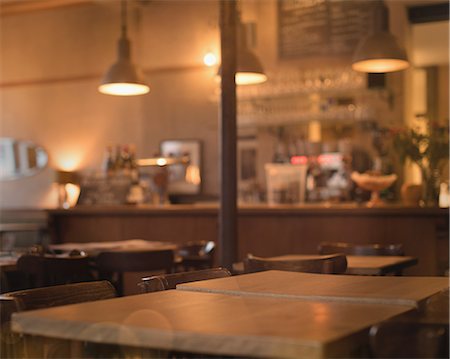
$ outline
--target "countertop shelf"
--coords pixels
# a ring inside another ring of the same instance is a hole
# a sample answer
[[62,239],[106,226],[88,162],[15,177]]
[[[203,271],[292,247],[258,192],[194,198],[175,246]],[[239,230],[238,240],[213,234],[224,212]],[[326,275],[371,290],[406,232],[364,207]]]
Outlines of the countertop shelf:
[[[418,215],[422,216],[427,215],[433,216],[438,215],[444,215],[449,213],[449,208],[427,207],[411,207],[405,206],[400,203],[396,204],[389,204],[379,207],[367,207],[365,203],[359,204],[355,202],[341,203],[325,203],[271,205],[265,204],[240,204],[238,209],[239,215],[264,214],[277,214],[322,215],[331,215],[329,214],[364,216],[370,215],[385,216],[399,216],[406,215],[411,216]],[[92,206],[79,206],[69,209],[48,209],[47,212],[54,215],[85,215],[108,214],[154,214],[163,213],[168,215],[172,214],[175,215],[188,213],[193,214],[209,214],[213,215],[217,214],[219,207],[219,203],[195,203],[197,204],[134,205]]]

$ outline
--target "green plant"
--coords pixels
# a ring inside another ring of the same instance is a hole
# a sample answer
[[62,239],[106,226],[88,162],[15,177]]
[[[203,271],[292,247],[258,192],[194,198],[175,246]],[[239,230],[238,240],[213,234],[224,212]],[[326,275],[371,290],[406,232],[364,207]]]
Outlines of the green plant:
[[424,116],[417,119],[417,125],[413,128],[394,130],[393,147],[403,163],[407,158],[419,166],[422,175],[423,187],[424,191],[423,196],[424,204],[436,202],[438,195],[439,178],[441,170],[441,166],[445,163],[444,160],[449,158],[449,126],[428,121]]
[[436,123],[432,123],[421,117],[419,125],[413,128],[397,131],[394,136],[394,147],[403,162],[407,157],[421,168],[438,169],[441,161],[449,157],[449,129],[448,125],[443,126]]

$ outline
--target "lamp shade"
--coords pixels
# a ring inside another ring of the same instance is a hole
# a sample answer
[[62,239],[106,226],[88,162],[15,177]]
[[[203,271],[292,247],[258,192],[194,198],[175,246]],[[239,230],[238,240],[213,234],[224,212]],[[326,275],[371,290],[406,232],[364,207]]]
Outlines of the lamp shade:
[[261,63],[254,53],[250,51],[247,47],[241,48],[243,49],[238,49],[237,60],[237,66],[235,80],[237,85],[243,85],[263,83],[268,79],[264,72],[263,67]]
[[237,59],[235,80],[237,85],[246,85],[262,83],[266,81],[267,77],[264,72],[263,66],[257,57],[250,49],[248,45],[247,33],[245,25],[238,20],[238,34]]
[[139,95],[147,93],[151,90],[148,85],[146,85],[140,70],[131,62],[130,55],[130,42],[126,37],[122,36],[119,40],[118,45],[118,61],[112,65],[104,77],[98,89],[102,93],[111,95],[128,96]]
[[[264,72],[263,66],[257,56],[250,50],[248,46],[245,25],[238,21],[238,28],[237,59],[236,67],[235,82],[238,85],[252,85],[262,83],[266,81],[267,77]],[[218,77],[221,77],[221,67],[218,68]]]
[[149,92],[150,88],[145,82],[142,75],[137,67],[132,63],[130,53],[130,42],[127,37],[127,11],[126,0],[121,0],[121,20],[122,24],[121,29],[121,36],[118,42],[118,57],[117,62],[110,67],[98,88],[99,92],[110,95],[127,96],[141,95]]
[[368,36],[360,43],[355,52],[353,58],[352,68],[356,71],[371,73],[383,73],[403,70],[409,67],[409,64],[405,50],[399,46],[396,38],[390,33],[386,31],[376,32]]
[[[353,55],[352,64],[352,70],[369,73],[385,73],[403,70],[409,67],[409,63],[407,57],[406,52],[400,45],[397,40],[389,31],[389,12],[387,7],[382,0],[379,0],[374,3],[374,27],[372,33],[370,34],[359,43]],[[369,7],[372,3],[368,2]]]
[[77,172],[59,170],[59,171],[56,172],[55,179],[58,184],[68,184],[66,183],[78,184],[80,180]]

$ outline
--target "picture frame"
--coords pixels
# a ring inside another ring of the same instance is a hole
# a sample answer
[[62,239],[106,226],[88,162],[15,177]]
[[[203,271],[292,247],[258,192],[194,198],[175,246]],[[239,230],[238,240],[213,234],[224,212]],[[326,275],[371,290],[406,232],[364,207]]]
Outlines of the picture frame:
[[168,194],[175,195],[197,195],[201,193],[202,175],[202,163],[201,158],[202,144],[200,140],[175,140],[169,139],[161,142],[160,145],[160,152],[163,157],[172,157],[182,159],[182,163],[178,163],[168,166],[169,183],[168,186]]

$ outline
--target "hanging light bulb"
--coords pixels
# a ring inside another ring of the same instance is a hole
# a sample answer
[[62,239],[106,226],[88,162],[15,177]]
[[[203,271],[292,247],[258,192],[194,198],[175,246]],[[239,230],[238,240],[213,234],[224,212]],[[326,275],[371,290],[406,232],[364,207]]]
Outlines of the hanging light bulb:
[[117,62],[113,64],[107,72],[102,82],[98,88],[99,92],[110,95],[127,96],[139,95],[148,93],[150,90],[149,86],[146,84],[140,71],[131,61],[130,50],[130,42],[127,37],[126,8],[126,0],[122,0],[121,5],[121,36],[118,42],[118,57]]
[[403,70],[409,67],[408,59],[405,50],[401,48],[396,39],[389,31],[389,17],[388,10],[381,0],[375,10],[375,31],[360,42],[353,56],[352,67],[355,71],[370,73],[385,73]]
[[203,62],[206,66],[211,67],[217,64],[217,59],[216,55],[212,52],[207,52],[204,56],[203,58]]

